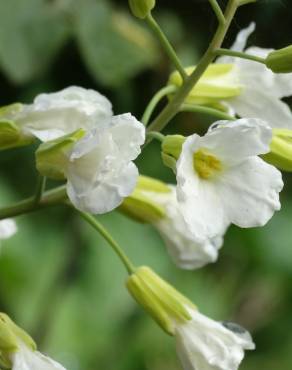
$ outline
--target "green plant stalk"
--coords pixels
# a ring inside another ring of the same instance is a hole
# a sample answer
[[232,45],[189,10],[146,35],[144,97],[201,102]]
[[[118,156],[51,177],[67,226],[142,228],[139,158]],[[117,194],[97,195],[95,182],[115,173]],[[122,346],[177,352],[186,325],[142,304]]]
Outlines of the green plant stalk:
[[166,136],[159,132],[148,132],[147,134],[147,138],[156,139],[158,141],[163,142],[165,137]]
[[0,220],[12,217],[15,217],[24,214],[30,213],[38,210],[44,208],[57,205],[63,202],[67,198],[66,191],[66,186],[62,186],[46,192],[45,192],[37,204],[35,200],[35,196],[26,199],[7,207],[0,209]]
[[242,52],[230,50],[228,49],[220,48],[215,51],[216,55],[222,56],[220,55],[236,57],[243,59],[249,60],[263,64],[266,64],[266,59],[253,55]]
[[158,24],[155,20],[150,13],[149,13],[146,18],[145,18],[149,26],[153,31],[158,38],[162,45],[169,58],[173,63],[180,74],[183,80],[187,80],[187,75],[174,49],[163,32]]
[[175,92],[178,88],[172,85],[170,85],[164,87],[157,92],[150,101],[146,108],[141,120],[142,123],[146,126],[147,126],[152,115],[157,105],[162,99],[163,98],[168,95]]
[[40,201],[42,197],[44,190],[45,192],[46,181],[46,177],[41,175],[39,175],[38,180],[37,187],[35,195],[35,204],[37,205]]
[[[188,95],[199,80],[210,64],[212,63],[216,56],[216,50],[220,48],[224,40],[226,34],[230,26],[232,20],[234,16],[239,5],[236,0],[229,0],[224,16],[225,16],[225,23],[219,25],[215,34],[207,50],[194,71],[183,84],[173,98],[169,103],[162,111],[158,116],[150,125],[148,128],[148,131],[161,131],[169,122],[180,110],[181,107]],[[147,143],[151,141],[149,140]]]
[[189,112],[207,114],[216,117],[220,119],[227,120],[233,120],[236,118],[234,117],[233,117],[224,112],[220,111],[216,109],[198,105],[187,104],[183,104],[181,107],[180,111],[183,112]]
[[225,17],[219,5],[216,0],[209,0],[210,5],[211,5],[214,12],[218,20],[219,24],[224,24],[225,22]]
[[128,257],[119,245],[112,237],[105,227],[96,220],[96,218],[89,214],[79,211],[78,212],[83,219],[90,224],[93,228],[99,232],[101,236],[105,239],[112,248],[124,265],[126,269],[129,274],[130,275],[134,273],[136,269]]

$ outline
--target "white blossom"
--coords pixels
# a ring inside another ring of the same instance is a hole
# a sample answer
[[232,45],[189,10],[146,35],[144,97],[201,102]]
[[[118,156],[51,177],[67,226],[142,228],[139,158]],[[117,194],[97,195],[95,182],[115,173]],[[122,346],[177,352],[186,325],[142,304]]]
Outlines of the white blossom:
[[7,239],[14,235],[17,231],[17,226],[14,220],[10,219],[6,219],[1,221],[0,222],[0,239]]
[[75,86],[71,86],[58,92],[37,95],[33,103],[28,105],[23,105],[23,109],[13,115],[10,119],[14,120],[20,127],[25,135],[32,135],[43,141],[47,141],[55,139],[64,135],[69,134],[81,128],[87,131],[96,127],[108,120],[112,118],[112,106],[108,99],[96,91]]
[[262,226],[267,223],[275,211],[280,209],[279,193],[283,187],[282,175],[277,169],[263,161],[258,155],[269,152],[269,146],[272,136],[272,130],[263,121],[256,119],[242,119],[235,121],[220,121],[216,123],[214,128],[205,135],[201,137],[195,134],[187,138],[183,145],[181,154],[177,162],[177,196],[185,220],[199,238],[214,238],[222,235],[228,226],[232,223],[242,227],[249,227]]
[[138,174],[138,169],[132,161],[140,154],[140,146],[144,143],[145,137],[145,127],[130,114],[122,114],[124,115],[114,116],[98,128],[91,131],[83,138],[78,141],[67,155],[68,164],[65,170],[65,174],[68,181],[67,186],[67,192],[70,199],[74,205],[78,209],[96,214],[108,212],[117,207],[122,201],[126,197],[132,193],[136,185]]
[[19,342],[18,350],[11,355],[12,370],[66,370],[64,367],[55,361],[39,352],[31,349],[24,344]]
[[[241,93],[237,96],[223,102],[241,117],[251,118],[255,117],[267,121],[272,128],[285,128],[292,129],[292,113],[288,105],[280,99],[292,95],[292,73],[282,74],[275,74],[263,64],[241,58],[225,56],[217,59],[217,63],[227,63],[235,66],[238,77],[238,81],[242,87]],[[244,51],[248,38],[255,29],[255,25],[253,22],[249,27],[243,30],[239,33],[235,42],[231,49],[235,51]],[[266,58],[273,49],[267,49],[256,47],[250,47],[245,50],[246,53],[260,57]]]
[[153,225],[157,230],[165,243],[169,254],[176,265],[181,268],[186,269],[197,269],[209,263],[217,261],[218,255],[218,249],[223,245],[223,235],[221,235],[212,239],[199,239],[193,231],[191,225],[187,224],[183,217],[181,210],[176,197],[176,187],[172,185],[168,185],[170,192],[165,192],[143,191],[144,195],[150,198],[152,202],[154,202],[163,207],[165,211],[165,217],[156,220]]
[[188,307],[188,311],[191,316],[191,320],[177,324],[175,335],[177,348],[177,352],[183,366],[184,370],[237,370],[244,356],[244,350],[253,350],[255,346],[249,333],[241,327],[232,323],[223,323],[217,322],[205,316],[194,309]]

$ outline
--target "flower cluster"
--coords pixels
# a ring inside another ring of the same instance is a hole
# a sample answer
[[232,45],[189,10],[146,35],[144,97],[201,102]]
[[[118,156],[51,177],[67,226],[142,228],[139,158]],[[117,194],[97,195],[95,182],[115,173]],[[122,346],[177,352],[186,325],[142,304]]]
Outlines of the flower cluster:
[[[0,149],[5,149],[27,145],[39,141],[39,146],[36,152],[36,167],[41,176],[65,182],[66,197],[62,199],[80,211],[82,215],[106,213],[116,209],[137,221],[151,224],[161,236],[174,263],[182,269],[197,269],[217,260],[219,251],[223,244],[225,233],[232,224],[245,228],[264,226],[281,207],[279,195],[284,186],[280,169],[292,170],[292,114],[288,106],[281,98],[292,95],[292,74],[274,74],[276,70],[288,72],[286,53],[291,54],[290,50],[274,51],[253,47],[247,49],[249,60],[231,56],[222,56],[209,66],[186,98],[184,103],[230,114],[231,119],[214,122],[202,137],[195,132],[188,136],[160,134],[162,161],[175,172],[176,184],[166,184],[159,180],[141,175],[133,161],[140,155],[146,136],[145,126],[129,113],[114,116],[110,101],[97,91],[72,86],[58,92],[38,95],[31,104],[14,104],[0,109]],[[255,346],[249,333],[238,325],[227,322],[215,322],[199,312],[196,306],[147,267],[129,268],[130,276],[127,281],[128,290],[137,301],[167,333],[175,337],[178,355],[185,370],[237,370],[244,356],[244,350],[253,350]],[[60,365],[38,352],[32,339],[5,315],[0,313],[0,366],[14,370],[41,369],[65,369]],[[149,19],[156,1],[130,1],[131,8],[136,17]],[[196,71],[196,65],[174,73],[169,77],[169,84],[176,89],[180,87],[188,76]],[[235,53],[244,51],[248,36],[255,30],[253,25],[240,32],[231,50]],[[16,226],[12,219],[0,221],[0,239],[5,239],[15,234]],[[252,62],[252,56],[267,60],[266,64]],[[32,203],[37,205],[43,200],[41,195]]]

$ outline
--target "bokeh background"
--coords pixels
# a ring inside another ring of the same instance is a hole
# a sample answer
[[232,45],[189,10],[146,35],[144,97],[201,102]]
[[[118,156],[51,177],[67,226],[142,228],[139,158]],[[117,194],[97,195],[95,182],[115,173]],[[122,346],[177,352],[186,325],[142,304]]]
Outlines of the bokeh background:
[[[105,368],[109,370],[168,370],[181,369],[175,354],[173,339],[165,335],[135,304],[124,288],[125,272],[116,257],[102,239],[71,211],[64,206],[17,218],[19,233],[11,239],[2,243],[0,259],[0,309],[8,313],[37,340],[40,349],[60,361],[70,370],[89,370]],[[131,111],[139,118],[151,96],[164,85],[172,68],[156,41],[141,21],[136,21],[129,13],[126,0],[0,0],[0,105],[18,101],[30,103],[36,94],[58,90],[70,85],[79,85],[98,90],[112,100],[116,114]],[[115,212],[99,217],[137,264],[148,264],[196,302],[202,312],[217,320],[234,320],[251,330],[258,350],[248,353],[241,370],[292,370],[292,212],[291,177],[286,176],[286,185],[282,197],[282,208],[267,226],[261,229],[243,230],[233,227],[228,232],[218,263],[196,271],[181,271],[172,264],[159,237],[151,227],[136,223]],[[154,14],[175,46],[185,65],[194,64],[206,47],[216,27],[216,21],[207,0],[160,0]],[[292,0],[260,0],[255,4],[244,7],[238,12],[225,43],[229,47],[238,31],[256,20],[257,29],[250,39],[250,45],[280,48],[292,42]],[[1,207],[28,196],[34,192],[37,175],[34,165],[34,147],[3,151],[0,156],[1,179],[0,184]],[[174,183],[173,173],[162,166],[158,144],[152,143],[137,162],[141,172]],[[169,125],[168,132],[192,133],[205,131],[211,120],[199,115],[181,114]]]

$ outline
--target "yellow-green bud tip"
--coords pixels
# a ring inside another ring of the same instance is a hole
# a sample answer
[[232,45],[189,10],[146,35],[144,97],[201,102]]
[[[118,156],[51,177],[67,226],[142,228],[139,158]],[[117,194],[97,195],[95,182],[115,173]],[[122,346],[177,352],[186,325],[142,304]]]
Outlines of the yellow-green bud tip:
[[142,19],[146,18],[147,16],[155,6],[156,1],[154,0],[129,0],[129,5],[132,12],[134,16],[135,16]]
[[269,54],[266,59],[266,66],[270,69],[275,73],[291,73],[292,71],[292,45],[285,48],[277,50],[274,51]]

